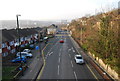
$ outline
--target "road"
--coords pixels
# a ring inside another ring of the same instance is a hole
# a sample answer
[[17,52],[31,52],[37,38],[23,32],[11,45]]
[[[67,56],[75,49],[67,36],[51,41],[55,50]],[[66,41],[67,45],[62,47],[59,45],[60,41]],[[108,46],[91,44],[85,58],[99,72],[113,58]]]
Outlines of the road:
[[[74,55],[81,53],[85,60],[89,59],[88,58],[88,56],[84,53],[82,49],[79,49],[79,52],[77,48],[78,46],[74,43],[75,41],[65,32],[62,33],[64,34],[58,35],[55,37],[49,40],[47,47],[45,48],[43,53],[44,53],[45,60],[45,64],[40,73],[38,77],[38,79],[55,79],[59,81],[61,79],[68,79],[77,80],[75,81],[80,80],[85,80],[98,81],[103,78],[96,71],[90,64],[88,60],[85,64],[81,65],[75,63],[74,59]],[[60,40],[63,39],[64,41],[64,43],[59,43],[59,39]]]

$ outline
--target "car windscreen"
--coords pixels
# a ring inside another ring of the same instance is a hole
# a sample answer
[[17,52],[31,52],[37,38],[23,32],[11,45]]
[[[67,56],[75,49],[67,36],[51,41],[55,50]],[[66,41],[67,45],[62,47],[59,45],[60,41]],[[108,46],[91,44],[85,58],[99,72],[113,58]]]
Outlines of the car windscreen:
[[26,53],[22,53],[22,55],[28,55]]
[[75,57],[78,59],[82,59],[82,57]]

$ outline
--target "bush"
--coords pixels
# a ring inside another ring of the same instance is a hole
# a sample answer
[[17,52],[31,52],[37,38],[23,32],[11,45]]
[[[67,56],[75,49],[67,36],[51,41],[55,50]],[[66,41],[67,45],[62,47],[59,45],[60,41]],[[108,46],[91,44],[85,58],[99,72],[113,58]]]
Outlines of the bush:
[[87,51],[88,47],[87,44],[83,44],[82,47],[84,51]]

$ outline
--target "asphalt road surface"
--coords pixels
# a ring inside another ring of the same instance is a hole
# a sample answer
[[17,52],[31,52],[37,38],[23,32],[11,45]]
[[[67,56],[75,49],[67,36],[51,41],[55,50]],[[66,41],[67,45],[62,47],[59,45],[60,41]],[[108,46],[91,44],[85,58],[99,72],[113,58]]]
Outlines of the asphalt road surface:
[[[44,53],[45,60],[45,64],[40,73],[38,79],[54,79],[59,81],[61,79],[69,79],[77,81],[80,80],[82,81],[83,80],[100,81],[98,80],[103,78],[97,73],[97,72],[89,63],[89,62],[84,63],[86,64],[80,65],[75,63],[74,59],[74,55],[79,54],[78,49],[76,48],[77,46],[71,38],[66,32],[64,32],[61,34],[55,35],[57,36],[49,40],[47,47],[45,48],[43,53]],[[82,51],[84,50],[80,49],[80,54],[82,54],[82,56],[83,56],[86,61],[87,59],[87,55]],[[61,39],[64,40],[64,43],[59,43],[59,42]]]

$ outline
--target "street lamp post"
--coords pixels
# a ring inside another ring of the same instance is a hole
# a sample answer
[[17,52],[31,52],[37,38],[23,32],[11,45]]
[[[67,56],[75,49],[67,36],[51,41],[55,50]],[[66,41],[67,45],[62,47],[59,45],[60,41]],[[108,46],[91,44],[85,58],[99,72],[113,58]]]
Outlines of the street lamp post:
[[19,50],[21,62],[20,69],[22,71],[22,75],[23,77],[23,72],[22,63],[22,59],[20,47],[20,34],[19,27],[19,23],[18,16],[22,16],[19,14],[17,16],[16,14],[17,22],[17,31],[18,29],[17,33],[18,32],[19,44]]

